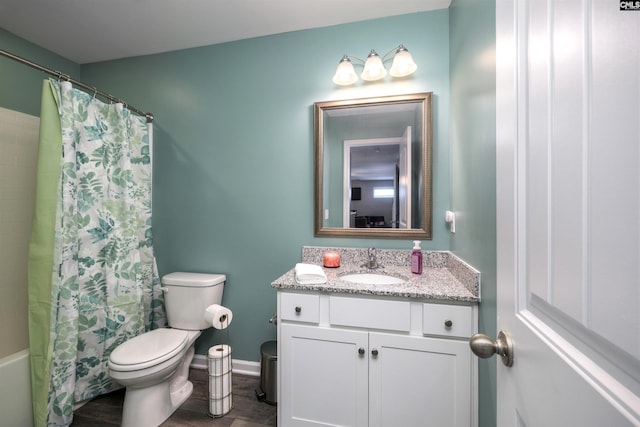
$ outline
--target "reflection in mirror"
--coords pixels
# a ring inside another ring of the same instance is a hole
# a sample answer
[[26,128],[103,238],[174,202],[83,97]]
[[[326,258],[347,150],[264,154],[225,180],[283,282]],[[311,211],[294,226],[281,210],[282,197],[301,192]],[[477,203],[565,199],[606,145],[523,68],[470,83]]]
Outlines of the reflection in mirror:
[[350,100],[319,102],[314,105],[315,143],[315,235],[320,236],[359,236],[406,238],[413,237],[431,239],[431,163],[432,141],[431,116],[431,93]]

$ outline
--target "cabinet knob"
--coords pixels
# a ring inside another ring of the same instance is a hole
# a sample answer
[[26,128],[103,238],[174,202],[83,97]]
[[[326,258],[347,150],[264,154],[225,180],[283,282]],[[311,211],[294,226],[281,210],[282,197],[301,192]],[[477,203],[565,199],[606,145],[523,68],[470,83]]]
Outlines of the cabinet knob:
[[301,313],[302,309],[302,307],[300,306],[296,306],[295,308],[295,312],[297,313]]
[[371,353],[374,357],[378,355],[378,350],[374,348],[371,352]]
[[358,350],[359,355],[364,355],[365,353],[365,349],[362,347],[361,346]]
[[446,328],[451,328],[453,326],[453,322],[450,320],[445,320],[444,324]]

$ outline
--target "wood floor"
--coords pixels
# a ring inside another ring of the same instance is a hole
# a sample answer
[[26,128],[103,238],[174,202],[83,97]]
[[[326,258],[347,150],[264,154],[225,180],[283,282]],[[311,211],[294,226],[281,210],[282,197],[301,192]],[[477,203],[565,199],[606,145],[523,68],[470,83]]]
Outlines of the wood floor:
[[[233,407],[227,415],[219,418],[213,418],[208,415],[209,401],[208,371],[199,369],[190,369],[190,379],[194,385],[193,395],[161,426],[166,427],[188,426],[193,427],[207,426],[236,427],[276,427],[276,407],[256,400],[255,389],[259,387],[260,378],[256,377],[233,374],[233,386],[232,390],[233,398]],[[120,425],[124,389],[109,394],[97,397],[76,411],[71,427],[111,427]]]

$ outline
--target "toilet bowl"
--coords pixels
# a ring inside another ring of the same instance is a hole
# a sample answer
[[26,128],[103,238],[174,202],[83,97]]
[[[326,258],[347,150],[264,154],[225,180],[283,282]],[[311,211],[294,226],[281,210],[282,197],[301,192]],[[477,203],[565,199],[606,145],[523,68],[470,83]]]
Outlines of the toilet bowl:
[[[138,426],[157,426],[169,417],[191,394],[193,386],[188,380],[188,369],[193,357],[193,344],[201,331],[187,331],[167,328],[154,330],[135,337],[119,346],[112,353],[108,362],[111,378],[127,387],[123,410],[123,426],[133,425]],[[181,364],[184,369],[179,374]]]
[[194,343],[204,329],[211,327],[204,320],[206,308],[211,305],[220,303],[225,276],[217,274],[183,273],[172,273],[162,278],[169,328],[156,329],[137,336],[121,344],[110,354],[108,363],[110,376],[115,381],[126,387],[121,426],[126,427],[155,427],[165,421],[193,392],[193,384],[188,380],[189,368],[195,352]]

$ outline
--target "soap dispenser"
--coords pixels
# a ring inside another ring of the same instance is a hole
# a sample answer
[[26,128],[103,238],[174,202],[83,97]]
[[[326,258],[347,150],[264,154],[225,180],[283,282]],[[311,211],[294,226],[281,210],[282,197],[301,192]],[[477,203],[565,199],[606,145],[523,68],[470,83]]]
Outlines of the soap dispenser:
[[413,250],[411,256],[411,269],[412,273],[417,274],[422,274],[422,251],[420,245],[421,241],[415,240]]

